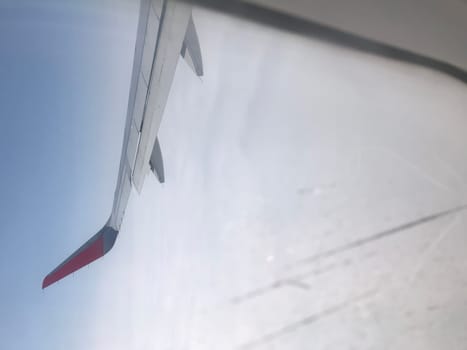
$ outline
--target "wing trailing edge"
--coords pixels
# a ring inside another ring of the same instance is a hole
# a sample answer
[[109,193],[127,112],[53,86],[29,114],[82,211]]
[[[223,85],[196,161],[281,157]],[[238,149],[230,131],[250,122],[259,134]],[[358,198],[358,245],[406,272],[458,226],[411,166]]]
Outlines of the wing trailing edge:
[[56,268],[45,277],[42,284],[42,289],[43,289],[96,260],[104,256],[107,252],[111,250],[116,240],[118,233],[119,232],[107,224],[102,229],[92,237]]

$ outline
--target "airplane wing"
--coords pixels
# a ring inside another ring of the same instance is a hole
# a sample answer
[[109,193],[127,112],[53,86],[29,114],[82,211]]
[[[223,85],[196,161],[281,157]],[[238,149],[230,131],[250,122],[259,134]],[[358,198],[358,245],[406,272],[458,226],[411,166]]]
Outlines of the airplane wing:
[[191,7],[187,4],[169,0],[141,0],[136,42],[126,122],[119,171],[111,215],[103,228],[44,278],[41,288],[45,288],[103,256],[111,250],[117,238],[131,191],[133,185],[140,193],[147,171],[151,168],[161,183],[165,181],[162,154],[157,135],[179,57],[184,57],[197,75],[203,75],[203,69],[199,42],[191,14]]

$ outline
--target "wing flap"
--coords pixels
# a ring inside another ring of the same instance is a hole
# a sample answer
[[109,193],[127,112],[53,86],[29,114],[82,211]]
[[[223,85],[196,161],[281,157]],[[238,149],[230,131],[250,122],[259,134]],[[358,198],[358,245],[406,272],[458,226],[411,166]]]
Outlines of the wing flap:
[[150,160],[150,167],[152,171],[157,177],[160,183],[164,183],[165,181],[164,168],[162,155],[160,146],[158,138],[156,138],[156,141],[154,145]]
[[199,40],[192,16],[190,16],[185,35],[181,52],[182,56],[198,77],[203,75],[203,67],[202,58]]

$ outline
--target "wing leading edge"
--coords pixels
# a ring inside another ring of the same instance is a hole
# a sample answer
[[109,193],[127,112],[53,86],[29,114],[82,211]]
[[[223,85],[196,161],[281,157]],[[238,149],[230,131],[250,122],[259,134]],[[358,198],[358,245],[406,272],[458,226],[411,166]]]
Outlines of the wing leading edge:
[[83,267],[102,257],[112,249],[117,238],[131,191],[132,185],[140,190],[145,174],[145,168],[139,164],[146,156],[148,148],[153,151],[145,165],[152,170],[162,183],[165,178],[161,151],[157,136],[164,108],[172,82],[178,57],[183,56],[198,76],[203,74],[201,54],[198,38],[191,15],[191,6],[169,0],[141,0],[134,59],[126,122],[119,171],[111,215],[104,227],[43,279],[42,288],[47,287]]

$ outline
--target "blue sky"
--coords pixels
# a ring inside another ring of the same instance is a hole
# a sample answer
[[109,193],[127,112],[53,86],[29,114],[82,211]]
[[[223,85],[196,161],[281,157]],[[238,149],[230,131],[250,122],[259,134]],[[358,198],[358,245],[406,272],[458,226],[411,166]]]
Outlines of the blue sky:
[[84,1],[55,1],[16,1],[0,5],[0,109],[2,125],[0,129],[0,159],[3,165],[0,186],[0,280],[0,336],[2,347],[13,349],[60,349],[65,343],[67,349],[82,349],[81,339],[86,339],[87,325],[91,315],[92,305],[81,306],[80,301],[93,291],[93,285],[83,282],[78,290],[63,294],[74,300],[60,298],[53,289],[41,291],[41,279],[64,258],[94,233],[105,221],[110,212],[117,173],[125,117],[137,17],[137,6],[136,2]]

